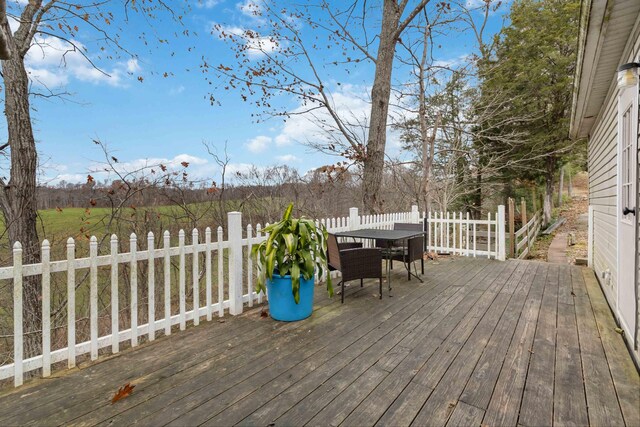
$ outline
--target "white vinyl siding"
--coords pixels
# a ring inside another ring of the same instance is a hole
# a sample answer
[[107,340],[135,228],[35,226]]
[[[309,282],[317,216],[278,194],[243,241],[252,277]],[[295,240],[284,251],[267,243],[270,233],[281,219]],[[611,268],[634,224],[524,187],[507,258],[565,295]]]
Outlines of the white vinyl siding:
[[[599,279],[606,297],[615,314],[618,315],[617,298],[617,179],[618,109],[618,91],[615,86],[616,76],[612,75],[611,86],[589,137],[588,148],[589,190],[589,201],[594,210],[593,223],[593,267]],[[633,62],[640,51],[640,35],[637,30],[632,35],[635,39],[631,49],[619,63]],[[640,280],[640,254],[638,254],[638,276],[636,280]],[[603,273],[607,270],[611,272],[609,281],[605,279]],[[638,237],[640,240],[640,215],[635,215],[638,219]],[[633,331],[625,331],[630,334],[629,341],[633,346]],[[636,359],[640,356],[636,349]]]

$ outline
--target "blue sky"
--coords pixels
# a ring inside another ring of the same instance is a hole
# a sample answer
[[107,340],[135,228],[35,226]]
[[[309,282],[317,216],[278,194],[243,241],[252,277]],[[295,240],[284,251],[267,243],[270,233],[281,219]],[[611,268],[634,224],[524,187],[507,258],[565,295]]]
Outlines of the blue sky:
[[[75,40],[88,48],[88,54],[110,77],[96,71],[79,55],[68,54],[61,60],[66,47],[60,41],[44,36],[39,40],[43,47],[32,47],[27,60],[35,90],[42,90],[42,84],[53,90],[70,93],[61,99],[33,99],[33,120],[40,156],[41,182],[84,182],[89,172],[100,180],[108,178],[100,171],[101,151],[92,141],[96,139],[105,143],[126,169],[160,162],[172,165],[188,160],[192,177],[219,180],[219,169],[204,147],[203,141],[210,143],[222,154],[226,142],[230,163],[230,171],[244,170],[252,164],[261,167],[286,163],[299,169],[301,173],[325,164],[335,163],[341,159],[314,152],[301,142],[314,138],[314,127],[308,119],[298,116],[284,124],[279,118],[254,124],[256,111],[233,91],[214,91],[221,105],[211,106],[208,95],[211,89],[198,68],[203,56],[213,63],[232,61],[232,54],[211,28],[216,23],[228,28],[255,28],[264,23],[251,12],[250,0],[203,0],[185,16],[184,23],[193,35],[171,40],[168,46],[146,48],[139,43],[137,36],[143,23],[135,20],[123,26],[122,41],[138,58],[123,56],[109,61],[99,58],[92,42],[96,35],[79,31]],[[368,109],[367,99],[373,77],[373,65],[363,63],[348,73],[330,70],[327,81],[332,85],[334,100],[339,111],[351,111],[357,115],[365,115]],[[435,37],[434,58],[444,64],[457,64],[475,49],[469,32],[452,31]],[[495,33],[500,27],[507,6],[503,5],[490,18],[488,33]],[[170,34],[178,28],[174,22],[154,22],[158,33]],[[398,153],[397,135],[390,135],[387,152],[390,156]],[[393,78],[398,81],[407,78],[407,69],[397,65]],[[296,109],[298,100],[280,97],[276,102]],[[1,138],[6,139],[4,116],[0,122]],[[170,78],[161,77],[166,70],[174,73]],[[466,0],[469,6],[477,5],[479,0]]]

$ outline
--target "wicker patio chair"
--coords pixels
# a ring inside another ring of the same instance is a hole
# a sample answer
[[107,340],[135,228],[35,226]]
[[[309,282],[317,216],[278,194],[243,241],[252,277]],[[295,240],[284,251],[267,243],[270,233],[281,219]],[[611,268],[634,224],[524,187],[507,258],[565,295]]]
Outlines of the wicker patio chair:
[[344,303],[344,283],[353,280],[360,279],[360,285],[363,286],[363,279],[368,278],[375,278],[379,279],[379,288],[380,294],[379,298],[382,299],[382,279],[383,275],[382,264],[382,254],[379,248],[367,248],[357,247],[342,249],[338,243],[335,235],[329,234],[327,245],[328,247],[328,262],[330,270],[336,270],[341,272],[341,302]]
[[[415,261],[421,260],[421,272],[424,276],[424,261],[423,257],[424,249],[424,236],[419,236],[409,239],[407,244],[405,247],[404,242],[394,242],[394,246],[390,248],[391,252],[390,255],[391,269],[393,266],[393,260],[401,261],[406,265],[408,273],[408,281],[411,277],[410,272],[411,265],[413,264],[417,274],[417,267],[415,267]],[[405,223],[394,223],[394,230],[423,231],[423,224]]]
[[408,247],[403,248],[403,250],[392,253],[391,258],[392,262],[393,260],[402,261],[406,266],[408,273],[408,281],[411,277],[410,269],[413,264],[417,277],[417,268],[414,262],[420,260],[421,266],[421,272],[424,276],[423,242],[423,237],[416,237],[408,240]]
[[[352,249],[361,248],[364,246],[361,242],[338,242],[338,247],[340,251],[348,249]],[[335,268],[329,264],[328,266],[330,271],[336,271],[336,268]]]

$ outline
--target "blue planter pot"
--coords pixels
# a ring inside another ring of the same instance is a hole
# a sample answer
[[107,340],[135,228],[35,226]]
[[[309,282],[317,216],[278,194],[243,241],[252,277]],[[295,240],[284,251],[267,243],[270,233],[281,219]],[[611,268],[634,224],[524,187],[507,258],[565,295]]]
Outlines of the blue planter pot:
[[291,322],[301,320],[311,316],[313,309],[314,285],[314,278],[307,280],[300,276],[300,288],[299,292],[300,298],[298,305],[295,301],[292,292],[291,275],[283,276],[274,274],[272,280],[267,279],[266,285],[270,316],[275,320]]

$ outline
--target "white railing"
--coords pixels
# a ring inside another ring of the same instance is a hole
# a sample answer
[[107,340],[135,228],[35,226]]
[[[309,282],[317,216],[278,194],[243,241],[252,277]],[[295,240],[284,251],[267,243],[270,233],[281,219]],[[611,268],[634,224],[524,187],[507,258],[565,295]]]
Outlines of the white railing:
[[527,223],[514,233],[514,258],[524,259],[529,253],[533,244],[534,244],[541,230],[542,222],[542,210],[538,210],[534,215]]
[[486,219],[471,219],[469,213],[434,212],[426,213],[427,223],[426,232],[427,252],[448,253],[456,255],[475,257],[479,256],[501,260],[505,260],[505,213],[504,206],[499,206],[497,213],[493,215],[489,212]]
[[[94,236],[89,240],[88,257],[76,258],[76,242],[70,237],[67,242],[66,259],[51,261],[51,244],[46,240],[42,243],[40,264],[23,265],[21,244],[16,242],[13,249],[13,265],[0,268],[0,280],[11,280],[13,285],[13,362],[0,366],[0,379],[14,378],[15,386],[22,385],[24,373],[40,369],[43,377],[50,376],[52,364],[66,361],[68,368],[74,367],[78,356],[88,354],[91,360],[97,360],[100,349],[109,348],[113,354],[120,352],[120,343],[129,341],[134,348],[143,337],[152,342],[159,331],[170,336],[173,325],[184,331],[188,321],[197,326],[202,318],[211,321],[214,315],[223,316],[226,310],[232,315],[242,314],[244,303],[251,307],[256,302],[261,303],[263,296],[254,291],[255,266],[252,257],[248,256],[251,246],[266,239],[259,224],[254,228],[248,224],[243,231],[241,212],[229,212],[228,218],[227,241],[222,227],[217,228],[215,235],[209,227],[205,229],[203,243],[197,228],[192,231],[190,244],[183,229],[178,233],[177,246],[171,246],[171,234],[166,230],[162,236],[162,246],[156,245],[154,233],[147,233],[145,249],[134,233],[129,236],[129,251],[120,253],[118,236],[111,236],[108,253],[100,254],[98,241]],[[429,216],[429,249],[445,250],[469,256],[480,255],[504,259],[504,207],[496,218],[482,221],[442,214]],[[42,288],[42,307],[41,354],[24,359],[23,310],[24,278],[39,276]],[[348,217],[322,219],[317,221],[331,232],[362,228],[392,228],[395,222],[423,222],[416,206],[410,212],[360,216],[357,208],[351,208]],[[53,295],[52,278],[56,274],[66,275],[66,326],[66,342],[52,349],[51,303]],[[88,312],[89,328],[88,340],[80,342],[76,333],[77,313],[78,308]],[[128,268],[129,301],[123,316],[119,305],[122,297],[121,270]],[[99,324],[98,293],[109,296],[102,309],[109,312],[110,321]],[[477,247],[483,233],[479,229],[483,224],[487,227],[489,239],[499,238],[484,249]],[[146,290],[147,313],[140,312],[138,298]],[[88,304],[75,301],[79,292],[84,296],[88,293]],[[192,293],[191,309],[187,310],[187,292]],[[80,278],[79,272],[87,275],[88,285]],[[146,275],[146,283],[139,283],[138,279]],[[204,301],[199,300],[204,286]],[[139,273],[142,267],[146,267],[146,274]],[[448,237],[445,241],[442,237],[445,229]],[[145,324],[138,324],[141,317]]]

